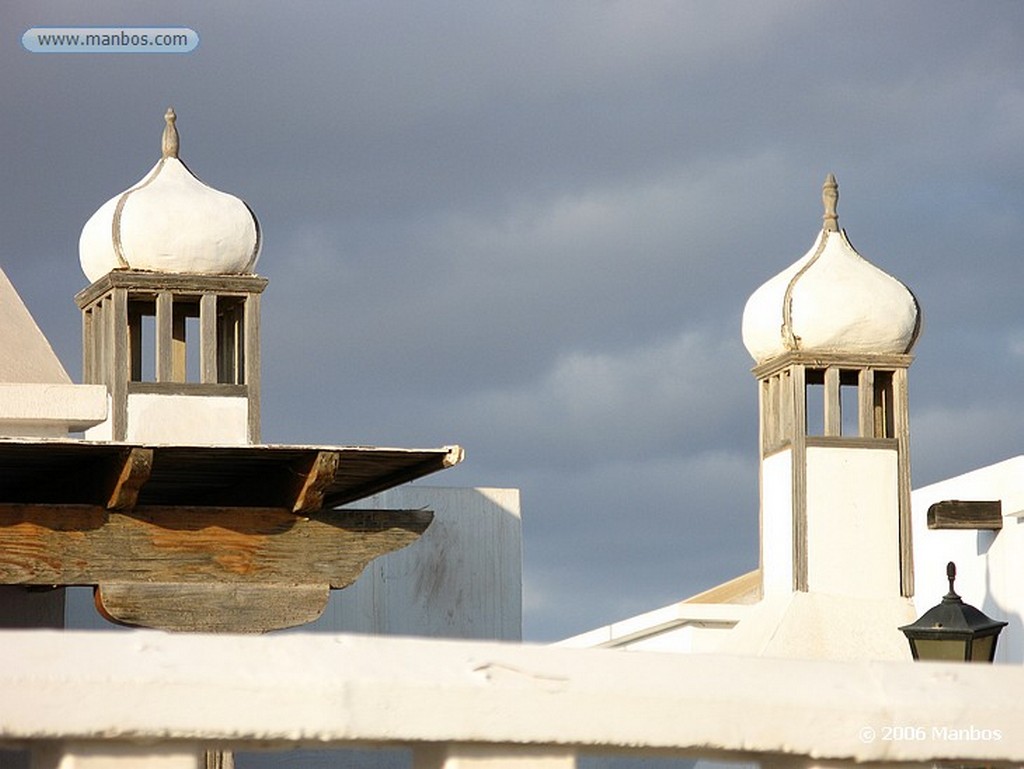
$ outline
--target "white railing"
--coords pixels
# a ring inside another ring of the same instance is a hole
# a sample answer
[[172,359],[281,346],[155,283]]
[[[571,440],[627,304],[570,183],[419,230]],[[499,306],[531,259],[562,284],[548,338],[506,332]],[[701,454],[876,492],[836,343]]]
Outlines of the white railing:
[[736,759],[789,764],[875,762],[902,764],[942,761],[992,765],[1024,762],[1024,669],[1018,667],[897,663],[848,663],[735,657],[638,653],[490,643],[297,634],[262,637],[174,635],[151,632],[6,631],[0,634],[0,746],[31,748],[37,769],[196,769],[206,749],[259,750],[298,747],[323,749],[362,746],[412,747],[416,769],[526,767],[569,769],[578,753],[622,753]]

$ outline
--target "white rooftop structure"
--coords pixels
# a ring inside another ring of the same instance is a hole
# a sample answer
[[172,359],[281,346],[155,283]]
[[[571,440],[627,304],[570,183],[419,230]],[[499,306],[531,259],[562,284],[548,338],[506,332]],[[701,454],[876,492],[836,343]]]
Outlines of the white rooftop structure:
[[760,569],[692,599],[567,640],[566,645],[829,659],[910,659],[909,649],[898,627],[914,621],[914,572],[911,523],[907,372],[922,320],[917,301],[906,286],[859,255],[837,223],[838,184],[830,173],[823,184],[824,223],[810,251],[757,289],[746,304],[742,326],[743,340],[756,363],[760,410]]
[[921,311],[910,289],[859,255],[837,223],[838,184],[830,173],[823,186],[824,224],[810,252],[759,287],[747,302],[743,318],[743,341],[756,362],[760,407],[761,560],[758,569],[690,598],[565,640],[562,645],[636,650],[838,659],[910,659],[909,647],[897,629],[935,605],[946,590],[945,567],[948,560],[957,563],[959,589],[968,602],[1008,624],[997,646],[996,662],[1024,661],[1024,592],[1018,575],[1024,547],[1024,486],[1021,482],[1024,456],[1014,457],[910,492],[907,372],[922,324]]
[[92,283],[75,297],[83,314],[84,378],[87,383],[107,385],[110,396],[109,418],[85,433],[92,440],[241,445],[260,442],[260,296],[268,281],[253,272],[262,245],[258,220],[243,200],[203,184],[178,157],[179,140],[174,109],[167,109],[162,137],[162,157],[140,182],[106,202],[83,226],[79,244],[81,267]]

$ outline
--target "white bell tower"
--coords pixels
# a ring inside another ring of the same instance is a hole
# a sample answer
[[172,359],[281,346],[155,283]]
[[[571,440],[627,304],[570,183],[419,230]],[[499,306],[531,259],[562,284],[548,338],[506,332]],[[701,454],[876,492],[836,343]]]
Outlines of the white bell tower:
[[268,281],[253,272],[261,247],[259,222],[243,200],[203,184],[178,157],[179,142],[175,113],[167,110],[160,160],[140,182],[105,203],[85,224],[80,239],[80,262],[92,284],[75,297],[83,315],[84,382],[107,385],[110,405],[108,421],[86,432],[89,439],[153,443],[245,444],[259,442],[260,372],[260,296]]
[[905,285],[863,259],[855,250],[837,220],[838,185],[830,173],[823,186],[824,225],[808,254],[761,286],[749,299],[743,315],[743,340],[756,362],[753,372],[758,382],[760,410],[761,565],[764,597],[795,592],[820,593],[870,599],[913,595],[907,373],[922,320],[917,300]]

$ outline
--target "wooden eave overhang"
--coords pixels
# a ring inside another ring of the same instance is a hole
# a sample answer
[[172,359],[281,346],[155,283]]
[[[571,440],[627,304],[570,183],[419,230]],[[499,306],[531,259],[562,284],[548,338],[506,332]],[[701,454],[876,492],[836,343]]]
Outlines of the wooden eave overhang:
[[32,586],[94,585],[97,607],[112,622],[181,631],[257,632],[303,624],[318,618],[326,606],[329,591],[351,585],[371,560],[412,543],[425,531],[434,516],[430,510],[338,509],[377,493],[452,466],[463,460],[462,448],[408,449],[349,446],[199,446],[0,439],[0,584]]
[[[63,440],[0,440],[0,504],[84,504],[123,509],[134,505],[172,507],[284,508],[295,512],[335,508],[453,466],[462,461],[463,451],[458,445],[432,449],[412,449],[348,446],[236,445],[232,446],[151,445]],[[113,494],[123,494],[126,484],[134,487],[132,504],[110,499]]]

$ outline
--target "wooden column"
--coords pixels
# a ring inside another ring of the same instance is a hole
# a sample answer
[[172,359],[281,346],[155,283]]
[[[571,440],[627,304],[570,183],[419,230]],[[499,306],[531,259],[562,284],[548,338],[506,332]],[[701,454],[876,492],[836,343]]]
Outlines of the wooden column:
[[840,370],[834,366],[830,366],[825,370],[824,379],[824,435],[837,437],[841,435],[842,422],[840,388]]
[[864,438],[883,437],[875,434],[874,405],[874,371],[869,368],[862,368],[858,374],[858,403],[859,413],[858,417],[859,429],[859,436]]
[[156,382],[174,382],[174,341],[173,298],[170,291],[162,291],[157,295],[156,306]]
[[201,296],[200,303],[199,317],[200,323],[200,337],[199,341],[200,357],[200,382],[206,384],[218,383],[218,354],[217,345],[218,339],[217,316],[217,298],[215,294],[208,293]]
[[792,434],[791,438],[792,452],[792,467],[791,472],[792,486],[793,534],[793,590],[806,592],[808,588],[807,529],[806,427],[807,423],[806,404],[806,369],[804,365],[798,364],[791,367]]
[[95,383],[96,369],[94,344],[95,330],[95,316],[96,310],[93,306],[83,311],[82,343],[83,363],[83,384]]
[[244,357],[244,382],[248,389],[249,442],[259,443],[260,435],[260,294],[252,293],[247,296],[244,311],[244,341],[242,353]]
[[112,436],[114,440],[126,440],[128,413],[127,399],[128,395],[128,384],[131,374],[127,318],[127,289],[118,287],[114,289],[105,304],[106,323],[105,328],[107,334],[104,344],[107,374],[106,383],[111,393],[112,409]]
[[777,447],[780,441],[779,429],[780,421],[780,394],[779,390],[780,382],[778,375],[773,375],[761,382],[761,407],[762,447],[761,452],[763,456]]
[[892,393],[893,404],[894,432],[898,443],[899,509],[899,540],[901,587],[901,594],[906,597],[913,597],[915,588],[914,583],[911,511],[911,486],[910,479],[908,391],[907,368],[898,368],[893,372]]

